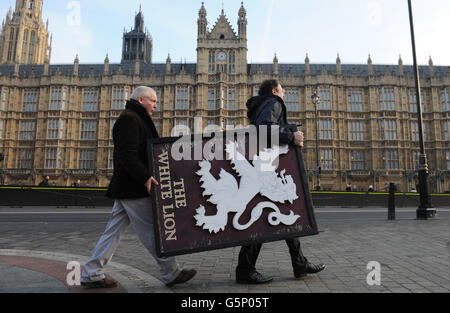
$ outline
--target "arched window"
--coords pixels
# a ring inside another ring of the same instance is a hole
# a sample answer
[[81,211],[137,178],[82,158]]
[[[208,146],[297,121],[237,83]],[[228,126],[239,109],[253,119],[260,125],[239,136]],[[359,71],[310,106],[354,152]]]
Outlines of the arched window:
[[[15,38],[14,43],[13,54],[12,58],[15,62],[17,51],[17,47],[19,39],[19,29],[17,29],[15,33]],[[16,57],[20,57],[20,55],[19,55]]]
[[210,51],[209,54],[209,74],[213,74],[215,71],[215,53],[214,51]]
[[229,54],[229,63],[228,61],[229,70],[228,72],[232,74],[236,73],[235,72],[235,52],[233,51],[232,50]]
[[14,29],[11,29],[9,45],[8,52],[8,61],[11,61],[12,60],[12,56],[14,43]]
[[35,46],[35,32],[33,31],[31,32],[30,41],[30,45],[28,57],[28,63],[31,64],[33,63],[34,52]]
[[29,9],[32,10],[34,6],[34,0],[29,0]]
[[22,54],[22,63],[26,63],[26,58],[28,47],[28,30],[25,30],[24,35],[23,41]]

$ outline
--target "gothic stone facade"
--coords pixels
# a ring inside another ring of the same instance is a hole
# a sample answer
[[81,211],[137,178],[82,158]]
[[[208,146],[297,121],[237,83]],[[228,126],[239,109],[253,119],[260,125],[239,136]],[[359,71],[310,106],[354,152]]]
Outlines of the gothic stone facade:
[[42,64],[50,62],[51,54],[51,38],[49,45],[48,19],[45,28],[42,19],[42,10],[43,0],[17,0],[15,10],[13,14],[10,7],[6,17],[2,24],[2,28],[0,36],[0,64]]
[[[318,146],[322,171],[320,178],[322,190],[344,190],[348,183],[363,191],[371,184],[377,191],[383,191],[387,183],[395,182],[403,192],[415,188],[419,148],[418,139],[417,110],[412,66],[403,66],[400,58],[398,65],[374,65],[369,57],[367,64],[341,64],[339,56],[334,64],[310,64],[308,56],[302,64],[279,64],[276,56],[270,64],[247,64],[246,12],[242,5],[238,14],[238,33],[234,31],[223,12],[211,30],[207,29],[206,10],[202,4],[198,19],[197,64],[172,64],[169,56],[165,64],[151,64],[140,60],[112,65],[106,57],[104,64],[80,64],[77,57],[73,65],[23,64],[0,65],[0,151],[6,158],[0,164],[0,178],[5,184],[24,185],[36,185],[47,174],[56,185],[67,186],[79,179],[87,186],[107,186],[112,174],[112,127],[135,86],[145,85],[153,87],[158,93],[158,110],[153,117],[161,135],[170,137],[172,128],[178,124],[194,129],[194,117],[204,127],[213,124],[227,126],[247,126],[245,101],[257,93],[259,84],[266,79],[279,78],[285,90],[289,122],[301,123],[306,138],[304,152],[311,190],[315,185],[316,149],[316,124],[319,136]],[[450,191],[450,71],[448,67],[434,66],[431,59],[429,65],[420,67],[423,101],[425,143],[430,173],[430,191],[435,192]],[[311,96],[316,89],[321,98],[317,108],[317,121]]]

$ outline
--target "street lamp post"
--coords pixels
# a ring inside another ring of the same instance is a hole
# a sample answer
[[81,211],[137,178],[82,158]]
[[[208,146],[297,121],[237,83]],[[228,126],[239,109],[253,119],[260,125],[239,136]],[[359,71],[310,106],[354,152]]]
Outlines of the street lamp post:
[[317,93],[317,91],[314,91],[313,95],[311,97],[315,110],[315,130],[316,136],[315,134],[316,144],[316,167],[315,171],[316,177],[316,190],[319,191],[320,189],[320,178],[319,176],[321,172],[321,167],[319,159],[319,152],[320,154],[319,147],[319,136],[317,115],[317,105],[320,99],[320,97]]
[[423,125],[422,114],[422,109],[420,85],[419,71],[417,62],[414,29],[412,9],[411,0],[408,0],[409,16],[411,32],[412,50],[413,54],[414,70],[416,94],[416,100],[418,116],[419,143],[420,147],[419,164],[418,174],[419,180],[420,204],[416,212],[417,219],[426,219],[435,217],[436,213],[436,209],[432,208],[430,195],[429,195],[427,179],[428,177],[428,167],[426,153],[425,153]]

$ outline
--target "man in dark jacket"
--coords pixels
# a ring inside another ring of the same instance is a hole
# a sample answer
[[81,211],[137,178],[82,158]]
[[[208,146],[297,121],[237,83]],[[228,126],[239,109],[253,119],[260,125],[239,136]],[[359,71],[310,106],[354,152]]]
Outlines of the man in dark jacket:
[[41,187],[48,187],[50,185],[49,182],[50,178],[49,176],[45,176],[44,180],[41,182],[40,182],[38,186]]
[[[247,105],[249,122],[256,126],[265,125],[279,125],[279,143],[282,145],[295,145],[303,148],[303,133],[298,130],[287,123],[286,111],[286,107],[284,103],[284,93],[281,85],[278,80],[266,80],[260,85],[259,95],[248,100]],[[236,269],[236,283],[255,284],[268,283],[274,278],[264,276],[256,270],[255,266],[262,244],[253,244],[255,245],[242,246],[239,254],[238,265]],[[295,278],[299,279],[303,277],[307,274],[320,272],[326,267],[323,264],[315,265],[309,262],[303,254],[301,248],[300,240],[297,238],[286,240],[290,254]]]
[[84,266],[82,275],[81,284],[86,288],[105,288],[117,286],[117,282],[105,276],[102,272],[103,268],[111,259],[119,243],[121,235],[131,222],[140,240],[156,260],[159,266],[162,279],[168,286],[185,282],[189,280],[196,274],[195,270],[181,270],[174,257],[160,258],[156,255],[151,201],[149,197],[154,185],[159,185],[153,177],[149,164],[149,158],[147,150],[147,139],[159,137],[151,117],[157,105],[157,96],[153,89],[141,86],[134,91],[124,110],[116,121],[113,130],[114,152],[113,151],[114,172],[107,192],[107,196],[116,200],[106,229],[93,252],[91,258]]

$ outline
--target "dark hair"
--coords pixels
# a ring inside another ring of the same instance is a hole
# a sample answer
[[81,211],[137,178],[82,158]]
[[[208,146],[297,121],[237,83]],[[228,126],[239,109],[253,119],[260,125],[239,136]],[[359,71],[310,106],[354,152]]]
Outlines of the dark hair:
[[267,95],[272,95],[272,90],[277,88],[280,83],[281,82],[277,79],[274,79],[270,80],[265,80],[260,86],[258,93],[260,96]]

